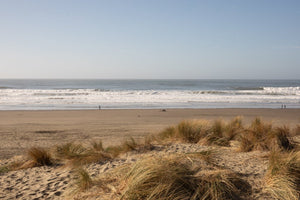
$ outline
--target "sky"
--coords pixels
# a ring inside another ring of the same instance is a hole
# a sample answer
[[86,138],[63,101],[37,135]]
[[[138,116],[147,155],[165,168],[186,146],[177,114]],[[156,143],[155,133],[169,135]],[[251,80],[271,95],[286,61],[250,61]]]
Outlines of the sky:
[[251,79],[300,79],[300,0],[294,0],[146,0],[7,0],[0,0],[0,78],[60,78],[101,79]]

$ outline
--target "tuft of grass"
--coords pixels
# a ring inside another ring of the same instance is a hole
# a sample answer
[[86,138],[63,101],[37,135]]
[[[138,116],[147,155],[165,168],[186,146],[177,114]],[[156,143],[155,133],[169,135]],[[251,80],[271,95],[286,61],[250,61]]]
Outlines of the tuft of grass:
[[158,199],[187,199],[192,196],[195,190],[195,187],[193,179],[193,174],[194,172],[190,170],[188,166],[179,162],[179,159],[173,159],[169,158],[163,159],[158,159],[148,158],[140,161],[135,164],[129,172],[126,177],[126,186],[125,190],[121,199],[147,199],[151,200]]
[[49,166],[53,165],[53,160],[51,155],[46,149],[39,147],[33,147],[28,150],[28,155],[30,159],[32,162],[32,164],[34,167],[39,166]]
[[177,133],[178,137],[182,139],[184,141],[190,143],[197,143],[201,140],[200,139],[207,135],[208,129],[208,122],[204,121],[197,121],[193,120],[195,121],[183,121],[177,125],[176,130],[177,128]]
[[104,152],[92,151],[93,150],[89,151],[88,151],[76,158],[69,160],[70,164],[71,164],[76,167],[77,166],[79,166],[91,163],[98,163],[113,159],[111,155]]
[[230,139],[226,137],[225,133],[226,129],[226,127],[225,123],[221,120],[217,120],[213,122],[208,130],[206,135],[201,139],[200,143],[206,145],[212,145],[225,146],[229,146]]
[[119,144],[121,145],[110,146],[104,149],[102,142],[103,141],[91,142],[90,145],[86,147],[81,144],[69,143],[63,145],[57,146],[55,152],[55,156],[62,161],[66,160],[70,164],[74,166],[78,166],[90,163],[96,163],[105,161],[110,160],[124,153],[132,151],[144,151],[153,149],[153,146],[151,145],[151,141],[145,141],[145,144],[138,144],[132,137]]
[[67,143],[56,147],[56,151],[55,153],[58,158],[67,159],[72,159],[80,157],[83,153],[87,151],[87,149],[80,144],[71,143]]
[[225,126],[223,121],[219,120],[215,120],[217,121],[214,121],[211,128],[211,132],[213,132],[213,134],[219,137],[222,137],[224,129],[224,125]]
[[238,195],[240,194],[239,188],[245,188],[249,187],[249,185],[235,174],[234,173],[227,170],[222,170],[218,169],[220,170],[215,170],[201,171],[197,175],[198,179],[197,198],[194,199],[209,199],[213,200],[226,199],[240,199]]
[[273,128],[271,124],[266,123],[262,122],[260,118],[256,118],[252,123],[250,127],[246,129],[245,129],[244,133],[240,135],[240,151],[246,152],[254,150],[262,150],[260,151],[269,150],[274,150],[278,149],[283,150],[290,150],[294,148],[292,144],[289,139],[290,132],[288,127],[284,126],[285,127],[281,127]]
[[183,121],[177,125],[178,135],[179,136],[185,141],[191,143],[197,143],[199,141],[200,137],[200,132],[198,128],[192,122],[188,121]]
[[204,121],[200,121],[192,120],[188,121],[186,120],[181,122],[176,126],[172,126],[168,127],[159,133],[157,139],[161,141],[162,140],[177,140],[190,143],[197,143],[206,133],[208,127],[208,123]]
[[97,151],[104,151],[103,144],[101,140],[97,141],[92,141],[91,144],[94,150]]
[[67,160],[69,164],[70,164],[74,166],[78,166],[90,163],[94,163],[108,160],[112,158],[111,155],[105,152],[100,150],[101,148],[102,143],[99,142],[95,144],[92,144],[93,148],[87,148],[80,144],[69,143],[59,146],[56,147],[55,156],[62,160]]
[[229,140],[231,140],[236,139],[237,135],[241,134],[244,130],[243,124],[242,121],[242,117],[238,116],[233,119],[226,125],[225,130],[224,136]]
[[151,137],[145,138],[144,143],[137,143],[132,137],[122,142],[120,145],[112,146],[107,147],[104,151],[108,153],[114,158],[120,155],[121,154],[133,151],[141,152],[150,151],[154,149],[154,147],[151,143],[154,139]]
[[120,145],[118,146],[109,146],[105,149],[105,153],[106,152],[112,156],[112,158],[115,158],[120,155],[123,151],[122,146]]
[[180,122],[177,126],[173,127],[169,127],[164,130],[158,134],[158,138],[162,140],[169,139],[177,140],[189,143],[200,143],[205,145],[209,145],[230,146],[230,140],[236,139],[237,135],[241,133],[243,129],[241,117],[237,117],[227,124],[221,120],[217,120],[211,123],[204,121],[197,120],[188,121],[184,121]]
[[144,140],[144,144],[141,146],[140,150],[143,152],[147,151],[151,151],[154,150],[155,147],[154,146],[152,143],[154,139],[154,137],[152,136],[146,136]]
[[[28,164],[29,163],[24,160],[20,160],[18,161],[14,161],[8,164],[6,167],[9,171],[19,170],[21,169],[33,167],[33,165],[32,164],[28,165]],[[23,165],[27,164],[26,165],[26,166]],[[30,163],[32,163],[31,161]]]
[[1,166],[0,169],[0,175],[5,173],[9,171],[9,167],[7,166]]
[[175,127],[171,126],[166,128],[158,134],[159,139],[161,140],[173,138],[175,137],[176,131]]
[[90,176],[86,170],[80,167],[80,168],[77,169],[76,174],[76,181],[77,191],[85,191],[91,188],[93,184],[93,182]]
[[253,150],[254,144],[256,142],[255,137],[251,134],[245,134],[241,136],[240,137],[240,145],[239,150],[243,152],[249,152]]
[[136,200],[141,199],[154,200],[158,199],[171,200],[192,199],[190,200],[203,199],[210,199],[214,200],[225,199],[238,199],[240,188],[244,188],[239,184],[245,184],[235,174],[226,170],[202,170],[200,167],[200,171],[192,168],[186,158],[177,156],[156,158],[152,157],[140,160],[131,168],[125,178],[125,185],[121,199],[125,199]]
[[138,145],[136,141],[131,137],[130,138],[130,139],[125,140],[122,145],[122,148],[123,152],[127,152],[132,151],[137,149]]
[[279,200],[299,200],[299,194],[297,194],[297,190],[295,189],[295,185],[290,177],[283,176],[277,175],[279,176],[270,177],[266,178],[265,181],[266,186],[265,191],[266,192],[270,194],[274,199]]
[[284,199],[295,200],[300,198],[300,153],[298,152],[283,153],[279,151],[274,151],[270,153],[268,170],[265,176],[265,191],[269,193],[273,197],[276,199]]
[[138,146],[138,145],[135,140],[131,137],[131,138],[126,140],[119,145],[114,146],[110,146],[105,149],[105,153],[106,152],[112,155],[113,159],[114,158],[118,156],[123,153],[128,153],[126,152],[137,150]]
[[276,146],[284,150],[292,150],[294,147],[292,143],[291,143],[289,139],[290,131],[288,127],[286,126],[282,126],[284,127],[277,127],[273,132],[272,137],[274,141],[276,144]]

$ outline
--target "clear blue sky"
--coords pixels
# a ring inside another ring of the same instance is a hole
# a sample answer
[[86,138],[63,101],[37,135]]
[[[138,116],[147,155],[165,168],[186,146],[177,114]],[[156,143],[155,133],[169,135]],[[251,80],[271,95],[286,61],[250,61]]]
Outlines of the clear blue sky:
[[205,0],[201,1],[187,0],[81,0],[0,0],[0,78],[159,78],[181,78],[186,79],[233,78],[300,79],[300,0]]

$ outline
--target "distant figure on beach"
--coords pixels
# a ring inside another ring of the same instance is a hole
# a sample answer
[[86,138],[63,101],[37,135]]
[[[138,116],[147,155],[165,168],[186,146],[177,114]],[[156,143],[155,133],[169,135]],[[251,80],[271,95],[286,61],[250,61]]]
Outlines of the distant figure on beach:
[[284,105],[284,109],[286,109],[286,105]]
[[101,110],[101,106],[99,105],[98,109],[99,107],[99,110]]

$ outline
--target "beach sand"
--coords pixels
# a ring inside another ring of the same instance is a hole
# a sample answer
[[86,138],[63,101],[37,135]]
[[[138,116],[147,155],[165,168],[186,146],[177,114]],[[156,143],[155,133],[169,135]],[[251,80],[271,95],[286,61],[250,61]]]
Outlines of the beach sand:
[[[53,111],[0,111],[0,167],[12,162],[14,159],[18,159],[17,155],[24,154],[28,148],[35,146],[50,147],[59,144],[75,141],[86,143],[101,139],[105,145],[117,144],[126,138],[131,137],[141,139],[150,134],[154,134],[170,125],[174,125],[183,120],[190,119],[203,119],[207,120],[222,119],[226,121],[238,116],[243,116],[243,122],[249,123],[256,117],[260,117],[265,121],[271,122],[275,125],[287,125],[292,128],[300,123],[300,109],[169,109],[165,111],[153,109],[149,110],[109,110]],[[175,154],[185,154],[208,150],[213,150],[216,154],[213,161],[216,166],[228,169],[241,175],[252,187],[252,194],[242,199],[272,199],[263,192],[264,178],[268,163],[267,152],[256,151],[243,153],[236,151],[235,147],[204,146],[197,144],[173,144],[155,148],[151,151],[143,153],[135,152],[130,152],[113,160],[102,163],[95,163],[84,166],[93,179],[123,165],[127,165],[135,162],[144,156],[167,156]],[[73,192],[75,178],[72,169],[60,166],[44,166],[8,172],[0,174],[0,199],[73,199],[68,195]],[[85,193],[77,195],[76,199],[99,199],[114,199],[109,194],[93,195],[93,189],[99,190],[95,187]]]
[[58,111],[0,111],[0,159],[8,158],[22,153],[27,149],[34,146],[47,147],[69,142],[77,141],[85,143],[94,140],[102,140],[105,145],[114,145],[119,143],[126,138],[131,137],[138,140],[143,138],[147,135],[156,133],[166,127],[188,119],[200,119],[211,120],[218,119],[229,120],[237,116],[243,116],[243,120],[246,124],[250,122],[256,117],[260,117],[265,121],[269,121],[276,125],[280,125],[284,124],[290,126],[291,128],[300,123],[300,109],[167,109],[165,112],[158,109],[124,109],[122,110],[80,110]]

